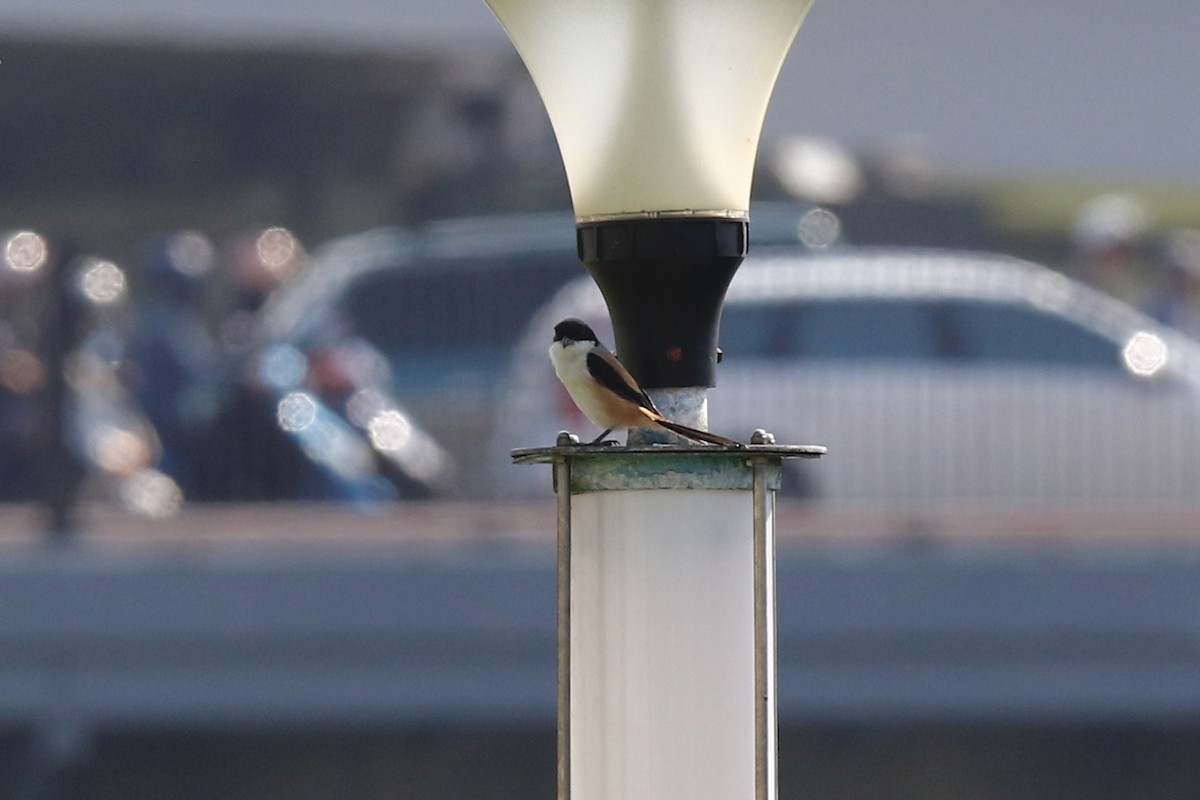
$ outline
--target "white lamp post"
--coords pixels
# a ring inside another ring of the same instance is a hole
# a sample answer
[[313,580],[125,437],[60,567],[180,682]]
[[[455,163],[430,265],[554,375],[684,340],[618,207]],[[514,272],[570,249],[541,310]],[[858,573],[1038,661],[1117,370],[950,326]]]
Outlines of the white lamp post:
[[[514,451],[518,463],[553,463],[559,503],[559,797],[575,800],[692,800],[775,797],[775,767],[773,499],[783,457],[818,456],[825,448],[778,446],[760,431],[746,450],[659,443],[632,434],[627,448],[581,446],[564,433],[555,447]],[[486,0],[518,49],[548,109],[567,171],[576,217],[579,255],[605,296],[616,335],[617,354],[666,415],[694,427],[707,427],[707,388],[715,385],[718,329],[724,293],[748,249],[750,186],[761,126],[777,73],[812,0]]]
[[826,449],[818,446],[777,446],[769,434],[757,431],[746,449],[653,445],[622,448],[578,445],[578,438],[563,432],[555,447],[513,451],[516,463],[553,463],[558,504],[558,795],[561,800],[725,800],[732,798],[775,799],[776,769],[774,500],[784,457],[819,457]]

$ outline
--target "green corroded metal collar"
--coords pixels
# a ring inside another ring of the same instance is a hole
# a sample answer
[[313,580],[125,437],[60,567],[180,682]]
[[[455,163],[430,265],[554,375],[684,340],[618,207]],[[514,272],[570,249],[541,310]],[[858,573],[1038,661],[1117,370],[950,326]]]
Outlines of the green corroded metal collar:
[[826,453],[826,447],[809,445],[752,444],[739,448],[704,445],[657,445],[626,447],[606,445],[578,445],[560,436],[558,445],[551,447],[518,449],[511,452],[515,464],[544,464],[566,459],[570,462],[571,494],[599,491],[649,489],[721,489],[748,490],[752,488],[754,463],[761,462],[766,469],[767,487],[776,491],[780,486],[782,460],[786,458],[817,458]]

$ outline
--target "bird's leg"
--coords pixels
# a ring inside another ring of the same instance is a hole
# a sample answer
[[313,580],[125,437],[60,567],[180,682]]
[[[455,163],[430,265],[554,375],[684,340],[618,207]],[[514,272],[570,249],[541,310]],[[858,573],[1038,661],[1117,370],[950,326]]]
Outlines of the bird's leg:
[[601,444],[605,437],[612,432],[613,428],[610,428],[605,430],[597,437],[589,443],[589,446],[593,446]]

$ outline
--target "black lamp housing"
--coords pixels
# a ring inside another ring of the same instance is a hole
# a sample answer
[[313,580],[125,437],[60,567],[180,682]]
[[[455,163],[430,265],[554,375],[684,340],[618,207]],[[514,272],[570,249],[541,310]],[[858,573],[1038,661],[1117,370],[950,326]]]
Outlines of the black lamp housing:
[[578,255],[604,295],[614,328],[616,351],[621,361],[645,389],[715,386],[720,315],[725,293],[749,246],[748,221],[744,218],[674,216],[582,222],[577,225]]

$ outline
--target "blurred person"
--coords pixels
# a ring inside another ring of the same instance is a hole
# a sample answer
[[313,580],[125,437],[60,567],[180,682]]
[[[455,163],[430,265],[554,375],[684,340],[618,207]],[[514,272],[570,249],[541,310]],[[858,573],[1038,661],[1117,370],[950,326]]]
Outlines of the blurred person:
[[1116,193],[1105,193],[1089,199],[1077,212],[1072,227],[1072,270],[1079,279],[1091,284],[1110,295],[1141,309],[1147,309],[1155,277],[1155,269],[1148,252],[1148,237],[1153,225],[1150,214],[1141,202],[1127,195]]
[[280,431],[277,416],[277,399],[261,378],[257,356],[259,344],[258,314],[269,295],[298,271],[306,259],[304,250],[294,235],[283,227],[272,227],[236,237],[226,249],[226,258],[221,265],[220,307],[217,313],[218,353],[230,378],[230,389],[217,418],[210,444],[221,467],[212,493],[221,499],[242,500],[284,500],[299,497],[309,464],[296,443]]
[[217,345],[206,318],[207,287],[216,262],[212,243],[200,233],[187,231],[155,237],[145,245],[141,272],[147,285],[128,344],[126,379],[144,413],[156,429],[162,445],[161,469],[175,481],[187,497],[200,499],[213,496],[214,466],[208,446],[228,380],[221,365]]
[[125,354],[124,328],[128,287],[124,271],[111,261],[84,255],[68,244],[51,247],[36,296],[39,345],[36,351],[45,371],[41,384],[33,394],[34,416],[31,432],[41,480],[40,494],[47,511],[47,527],[54,541],[65,541],[79,529],[78,510],[86,489],[120,502],[136,514],[167,516],[178,507],[178,485],[155,469],[161,451],[157,432],[119,380],[119,370]]

